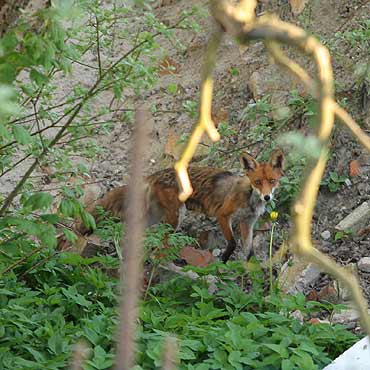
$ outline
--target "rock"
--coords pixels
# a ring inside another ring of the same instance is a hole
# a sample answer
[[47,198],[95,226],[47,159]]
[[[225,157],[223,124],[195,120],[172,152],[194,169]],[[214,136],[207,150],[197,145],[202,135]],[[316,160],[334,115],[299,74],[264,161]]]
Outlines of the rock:
[[[302,85],[298,86],[297,81],[284,71],[275,65],[269,65],[258,70],[252,73],[249,79],[248,86],[251,91],[253,95],[254,99],[259,99],[267,94],[271,94],[271,92],[285,92],[290,89],[297,88],[302,89]],[[285,98],[288,99],[288,94]]]
[[212,252],[212,253],[214,257],[218,257],[221,256],[221,249],[217,248],[215,248]]
[[357,310],[353,309],[345,309],[338,313],[335,313],[332,318],[332,322],[335,324],[341,324],[345,325],[349,328],[353,328],[356,326],[356,322],[358,321],[360,316]]
[[358,207],[354,210],[335,226],[336,229],[341,231],[345,231],[350,229],[355,230],[359,229],[360,228],[370,220],[370,202],[364,202]]
[[[341,280],[337,280],[335,286],[338,292],[339,296],[341,302],[345,302],[350,300],[351,298],[351,293],[349,289],[343,284]],[[357,274],[357,265],[354,263],[351,263],[342,267],[352,274],[358,275]]]
[[300,310],[296,310],[292,312],[291,311],[290,316],[294,318],[300,322],[302,323],[304,322],[304,318],[303,314]]
[[275,121],[279,121],[285,119],[286,119],[292,115],[291,110],[287,105],[290,95],[285,91],[275,91],[271,94],[272,116]]
[[369,337],[365,337],[359,341],[342,354],[330,364],[322,370],[365,370],[369,369],[370,357],[370,353],[369,348],[370,344]]
[[321,234],[320,234],[323,239],[326,240],[330,239],[331,235],[330,231],[328,230],[323,231]]
[[314,284],[318,280],[320,275],[320,271],[315,265],[311,263],[307,264],[307,262],[294,256],[293,261],[288,261],[283,265],[281,274],[279,279],[279,283],[281,288],[284,293],[289,294],[295,294],[299,292],[306,292],[308,288]]
[[360,183],[357,185],[357,189],[360,195],[368,196],[370,193],[370,184],[363,182],[364,183]]
[[358,261],[357,265],[360,271],[361,270],[363,272],[369,272],[370,274],[370,257],[363,257]]

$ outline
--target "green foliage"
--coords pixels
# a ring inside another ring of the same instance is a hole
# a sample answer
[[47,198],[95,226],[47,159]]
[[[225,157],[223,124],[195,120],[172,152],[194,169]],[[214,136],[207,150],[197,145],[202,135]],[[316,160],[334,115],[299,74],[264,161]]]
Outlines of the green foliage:
[[[140,97],[156,86],[159,56],[169,54],[156,42],[159,37],[166,38],[176,48],[185,49],[173,31],[177,28],[199,31],[196,15],[201,15],[195,7],[182,13],[174,24],[164,24],[151,9],[150,2],[135,1],[131,4],[102,8],[97,0],[61,0],[52,2],[52,6],[32,16],[25,14],[0,41],[0,177],[12,176],[19,163],[31,160],[38,165],[25,172],[24,182],[15,191],[20,197],[18,207],[5,209],[0,220],[0,316],[0,364],[3,369],[64,369],[69,366],[73,345],[80,339],[86,340],[93,350],[83,369],[110,369],[114,361],[114,341],[117,324],[118,282],[94,266],[117,270],[120,260],[109,257],[84,258],[74,254],[56,252],[57,227],[78,218],[89,228],[95,228],[95,221],[78,200],[83,193],[82,186],[88,173],[87,166],[75,163],[74,155],[92,159],[103,150],[93,137],[109,133],[116,123],[131,124],[133,116],[130,104],[135,96]],[[264,295],[264,280],[259,266],[247,273],[253,289],[247,294],[235,282],[245,273],[243,265],[236,263],[215,263],[204,269],[191,268],[202,277],[194,282],[181,276],[149,289],[140,311],[138,368],[151,369],[160,367],[163,342],[168,333],[177,335],[180,345],[181,369],[319,369],[356,340],[355,336],[338,326],[301,324],[289,315],[298,308],[307,318],[321,310],[333,311],[333,307],[305,301],[303,296]],[[312,102],[293,91],[288,107],[276,122],[272,119],[272,108],[266,97],[247,107],[243,113],[243,119],[259,123],[245,134],[245,139],[255,141],[265,140],[298,114],[309,120],[315,117],[315,108]],[[145,243],[146,259],[153,266],[175,259],[183,246],[194,244],[193,239],[173,231],[167,224],[148,229]],[[29,177],[37,166],[45,166],[50,172],[49,179],[62,183],[72,180],[73,186],[61,186],[56,197],[37,191],[37,183]],[[120,259],[122,224],[103,216],[95,232],[104,240],[113,242]],[[301,164],[301,159],[287,171],[281,182],[280,201],[289,202],[297,190]],[[89,75],[88,83],[76,81],[72,76],[76,64],[84,63]],[[198,102],[187,99],[182,105],[192,120],[198,115]],[[216,294],[209,294],[205,276],[209,273],[220,279]],[[219,129],[224,138],[231,137],[237,132],[227,123],[220,123]],[[61,227],[64,236],[72,242],[77,236],[67,227]],[[329,175],[331,186],[340,186],[342,177]],[[174,97],[178,91],[178,84],[169,84],[166,91]],[[99,56],[88,65],[83,56],[90,52]],[[119,44],[127,44],[127,53],[116,52]],[[117,116],[116,106],[125,107],[124,115]],[[344,36],[356,39],[364,41],[360,33]],[[68,88],[67,94],[59,89],[62,79]],[[302,138],[295,136],[290,141],[300,146]],[[103,98],[107,93],[113,97],[109,106]],[[240,72],[237,68],[230,68],[230,75],[237,76]],[[132,18],[138,19],[133,38]],[[210,154],[219,148],[216,144],[210,147]],[[0,206],[4,205],[6,195],[1,195]]]
[[[201,276],[196,282],[180,276],[151,288],[147,300],[143,303],[140,311],[138,365],[143,369],[155,369],[160,367],[164,338],[170,333],[177,336],[180,346],[180,369],[242,369],[246,368],[263,369],[320,369],[338,354],[354,342],[358,338],[339,325],[300,323],[289,314],[299,309],[307,319],[317,311],[327,310],[332,311],[334,306],[305,301],[304,295],[288,296],[276,294],[266,298],[263,294],[263,274],[257,265],[250,272],[252,288],[250,293],[246,293],[236,284],[233,276],[244,272],[243,265],[234,261],[227,264],[217,263],[203,269],[195,269]],[[37,266],[22,280],[11,273],[3,277],[0,283],[0,332],[2,339],[0,345],[0,360],[4,369],[64,369],[68,365],[74,345],[77,340],[84,339],[92,348],[90,357],[84,365],[84,369],[106,369],[112,366],[114,359],[114,340],[117,321],[118,281],[89,266],[97,262],[108,267],[110,263],[108,256],[85,259],[73,254],[64,253]],[[220,281],[217,292],[210,295],[205,278],[210,272],[216,274]],[[41,252],[36,260],[21,268],[26,272],[36,261],[42,261],[47,255]]]
[[328,175],[321,181],[321,185],[326,186],[327,186],[331,193],[332,192],[338,192],[341,188],[347,179],[347,177],[343,175],[339,175],[334,171],[330,171]]
[[161,263],[167,263],[179,257],[179,252],[180,252],[183,247],[193,245],[197,242],[195,239],[178,232],[174,232],[172,226],[165,224],[159,224],[146,230],[145,241],[144,245],[145,249],[145,260],[149,262],[154,266],[155,266]]
[[278,207],[283,209],[288,210],[292,202],[298,194],[302,180],[303,173],[306,163],[306,157],[300,153],[293,150],[289,150],[286,157],[286,162],[284,172],[284,174],[280,180],[280,185],[277,190],[277,194],[276,196]]
[[[123,117],[117,114],[116,107],[127,106],[132,100],[132,93],[139,95],[153,88],[157,80],[158,56],[166,53],[156,41],[158,37],[164,37],[177,47],[181,47],[173,32],[176,27],[195,29],[198,10],[193,8],[182,14],[171,25],[165,25],[154,14],[149,3],[145,3],[145,11],[134,4],[114,7],[102,7],[96,0],[69,1],[53,1],[51,6],[34,14],[25,13],[0,41],[0,138],[0,179],[19,178],[19,165],[27,166],[20,171],[23,177],[9,196],[20,195],[20,206],[14,207],[16,197],[6,204],[7,194],[0,195],[0,217],[0,268],[4,269],[29,256],[32,261],[34,251],[45,248],[50,258],[55,252],[57,226],[79,219],[89,228],[95,229],[95,220],[84,209],[79,200],[83,193],[83,186],[89,174],[85,159],[94,158],[103,150],[96,142],[95,137],[110,132],[116,123],[129,123],[133,113],[129,108]],[[47,169],[46,180],[55,182],[57,186],[52,195],[36,192],[42,185],[38,176],[32,177],[33,173],[40,165]],[[79,63],[84,63],[87,81],[81,81],[71,74]],[[77,237],[70,229],[61,227],[63,234],[70,241]],[[90,63],[83,57],[88,53],[99,54],[97,60]],[[120,232],[117,225],[113,237],[118,253]],[[138,19],[136,37],[132,37],[132,18]],[[106,104],[106,96],[113,92],[114,96],[110,106]],[[117,44],[127,44],[128,51],[117,50]],[[59,185],[64,183],[73,185]]]
[[197,101],[187,100],[183,103],[183,107],[184,109],[188,114],[190,118],[194,119],[197,117],[198,113],[198,103]]
[[354,236],[354,231],[352,230],[346,230],[344,231],[340,231],[336,232],[334,237],[334,241],[347,240]]

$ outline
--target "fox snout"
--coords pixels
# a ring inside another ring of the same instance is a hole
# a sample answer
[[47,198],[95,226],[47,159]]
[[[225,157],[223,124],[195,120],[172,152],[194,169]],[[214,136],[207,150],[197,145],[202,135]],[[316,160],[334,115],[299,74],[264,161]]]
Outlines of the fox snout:
[[263,189],[260,189],[256,187],[253,187],[253,189],[258,197],[262,202],[267,202],[271,201],[274,197],[273,195],[275,190],[275,188],[270,188],[263,191]]

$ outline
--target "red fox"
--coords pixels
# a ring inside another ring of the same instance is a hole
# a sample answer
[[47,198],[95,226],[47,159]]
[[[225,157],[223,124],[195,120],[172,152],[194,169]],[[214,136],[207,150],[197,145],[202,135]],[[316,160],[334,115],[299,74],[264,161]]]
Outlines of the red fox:
[[[281,150],[275,150],[267,163],[259,163],[250,154],[244,153],[241,157],[241,163],[245,171],[245,176],[238,176],[226,170],[209,167],[189,167],[189,174],[194,191],[188,200],[184,203],[180,202],[178,198],[179,190],[176,173],[173,167],[161,170],[147,177],[145,181],[146,191],[145,211],[143,210],[147,226],[162,222],[168,223],[176,230],[179,226],[187,210],[197,211],[211,217],[216,217],[221,230],[227,242],[227,247],[222,256],[224,263],[228,260],[235,249],[237,244],[233,234],[231,218],[237,213],[240,217],[240,230],[244,255],[247,259],[252,252],[253,228],[257,220],[265,211],[265,204],[273,198],[273,194],[278,185],[282,172],[284,157]],[[111,214],[120,218],[123,222],[125,213],[127,186],[122,186],[111,190],[104,197],[87,209],[96,218],[95,206],[100,206]],[[80,225],[79,232],[88,233],[87,229]]]

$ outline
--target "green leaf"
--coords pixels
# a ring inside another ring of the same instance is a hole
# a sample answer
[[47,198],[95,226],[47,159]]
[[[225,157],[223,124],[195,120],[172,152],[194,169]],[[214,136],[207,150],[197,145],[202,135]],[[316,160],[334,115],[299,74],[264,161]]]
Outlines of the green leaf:
[[67,289],[62,289],[63,294],[68,298],[69,298],[75,303],[83,307],[89,307],[91,304],[91,302],[87,300],[86,300],[84,296],[78,293],[75,286],[71,286]]
[[30,134],[25,128],[20,125],[13,125],[12,130],[14,136],[16,141],[20,144],[22,145],[29,144],[32,140],[32,138]]
[[9,132],[6,128],[1,122],[0,125],[0,137],[5,140],[9,140],[11,137],[10,133]]
[[172,83],[167,86],[167,90],[170,94],[175,95],[177,93],[178,89],[178,85],[176,83]]
[[282,358],[288,358],[289,356],[288,352],[286,348],[276,344],[271,344],[265,343],[264,346],[279,354]]
[[56,247],[57,243],[56,232],[55,227],[51,225],[42,225],[42,227],[41,232],[37,235],[41,242],[45,245],[49,247]]
[[281,366],[281,370],[294,370],[294,363],[289,359],[284,359],[282,362]]
[[15,33],[11,31],[12,32],[8,32],[1,38],[0,43],[0,55],[3,53],[7,53],[11,52],[15,49],[18,44],[18,40]]
[[56,214],[42,214],[44,215],[40,215],[40,218],[45,221],[51,224],[55,224],[59,222],[60,222],[60,217]]
[[66,217],[77,217],[79,214],[79,210],[76,204],[76,202],[69,199],[63,199],[60,204],[59,207],[59,209],[60,213]]
[[81,210],[80,214],[82,221],[86,227],[93,230],[96,229],[96,225],[94,217],[89,213],[82,209]]
[[17,73],[16,64],[6,63],[0,63],[0,82],[3,83],[11,84],[14,80],[16,77]]
[[63,341],[61,337],[57,333],[53,333],[48,340],[48,346],[51,351],[55,354],[58,354],[62,352],[63,350]]
[[32,68],[30,73],[30,77],[31,81],[33,81],[40,87],[41,87],[48,81],[48,77],[45,75],[36,70],[37,69]]
[[53,201],[53,197],[48,193],[43,192],[39,192],[32,195],[25,201],[24,206],[25,208],[29,208],[33,211],[39,209],[44,209],[50,207]]
[[78,238],[78,236],[73,232],[69,229],[67,228],[63,228],[62,230],[67,240],[71,242],[75,242]]

